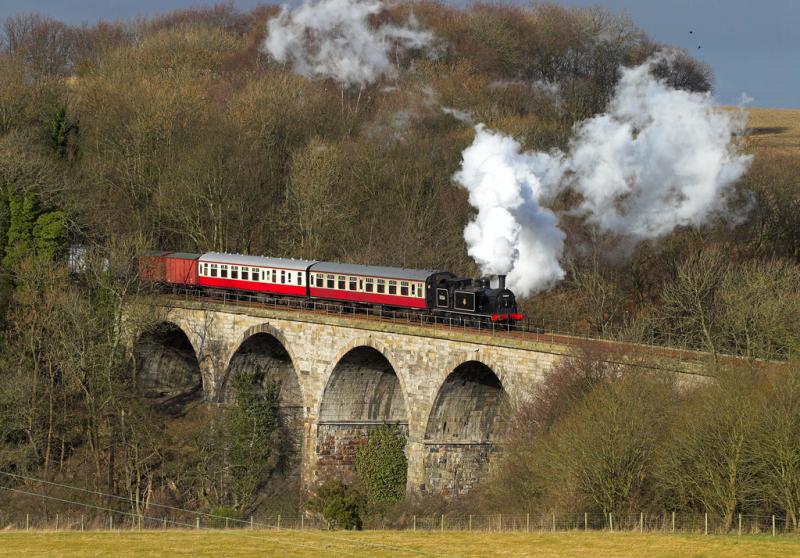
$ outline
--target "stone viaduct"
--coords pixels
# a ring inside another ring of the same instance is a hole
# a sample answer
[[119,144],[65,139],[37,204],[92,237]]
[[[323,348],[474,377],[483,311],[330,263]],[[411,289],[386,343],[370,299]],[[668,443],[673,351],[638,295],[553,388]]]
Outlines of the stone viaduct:
[[[174,405],[193,398],[224,405],[235,397],[235,376],[247,370],[262,382],[280,381],[279,410],[296,454],[294,470],[306,488],[327,477],[346,478],[352,474],[356,447],[366,441],[370,430],[381,424],[396,424],[405,433],[408,468],[407,492],[451,495],[468,492],[488,467],[510,406],[530,395],[532,386],[557,362],[573,349],[567,344],[547,335],[524,339],[459,328],[425,326],[280,308],[229,305],[213,302],[160,298],[157,316],[145,333],[131,333],[131,349],[137,360],[137,383]],[[653,366],[668,368],[676,363],[660,361]]]

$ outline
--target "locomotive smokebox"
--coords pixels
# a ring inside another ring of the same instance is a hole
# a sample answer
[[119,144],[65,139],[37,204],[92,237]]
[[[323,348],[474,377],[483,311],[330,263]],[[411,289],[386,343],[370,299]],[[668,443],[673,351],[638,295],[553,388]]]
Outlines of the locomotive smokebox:
[[505,289],[506,275],[498,275],[498,288],[501,290]]

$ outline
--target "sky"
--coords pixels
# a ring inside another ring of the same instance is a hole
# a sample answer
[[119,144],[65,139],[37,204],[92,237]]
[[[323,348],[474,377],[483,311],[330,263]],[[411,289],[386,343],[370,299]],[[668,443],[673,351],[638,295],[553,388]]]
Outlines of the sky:
[[[689,53],[707,63],[715,74],[715,94],[721,103],[737,104],[745,94],[753,99],[752,106],[800,108],[800,0],[557,0],[553,3],[569,6],[601,5],[617,13],[626,13],[655,40],[685,48]],[[0,20],[21,12],[38,12],[72,24],[148,16],[194,6],[218,3],[201,0],[140,0],[134,1],[100,0],[1,0],[0,5]],[[250,9],[264,0],[234,0],[234,4],[241,9]],[[445,0],[450,4],[462,6],[470,2],[463,0]],[[531,3],[524,0],[505,0],[518,5]]]

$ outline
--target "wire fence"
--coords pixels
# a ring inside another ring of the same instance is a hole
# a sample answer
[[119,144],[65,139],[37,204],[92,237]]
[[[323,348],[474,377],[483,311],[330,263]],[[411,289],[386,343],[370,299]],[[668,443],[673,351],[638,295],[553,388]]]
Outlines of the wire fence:
[[529,317],[513,322],[494,322],[472,316],[447,315],[426,311],[392,310],[380,307],[349,305],[318,299],[278,297],[269,294],[199,289],[175,286],[166,286],[165,291],[173,296],[187,301],[192,300],[216,301],[225,304],[250,305],[274,309],[302,311],[332,315],[358,317],[384,322],[430,328],[434,330],[461,331],[466,333],[522,339],[551,346],[577,344],[584,340],[601,341],[616,344],[621,351],[632,353],[646,350],[649,355],[660,352],[679,367],[685,362],[708,361],[708,353],[683,346],[680,339],[669,335],[649,340],[647,344],[629,341],[625,326],[607,325],[599,330],[586,323],[575,323],[557,320],[534,319]]
[[[399,520],[368,519],[362,527],[367,530],[417,531],[424,532],[506,532],[510,533],[620,532],[662,533],[718,535],[758,535],[767,536],[800,535],[799,528],[785,517],[777,515],[760,515],[736,514],[729,519],[709,514],[683,513],[635,513],[619,515],[596,513],[545,513],[519,514],[444,514],[408,515]],[[179,514],[135,513],[109,509],[102,511],[87,509],[78,506],[54,513],[31,512],[21,516],[17,513],[9,514],[0,509],[0,528],[13,530],[104,531],[166,530],[170,529],[229,530],[328,530],[334,527],[316,514],[307,513],[264,515],[243,519],[189,511]]]
[[[264,513],[245,518],[206,512],[152,502],[144,504],[138,499],[7,472],[0,471],[0,476],[7,484],[0,485],[0,493],[23,497],[11,506],[9,498],[0,498],[0,529],[29,530],[142,530],[187,529],[326,530],[333,527],[319,515],[310,512]],[[456,513],[400,514],[392,518],[367,518],[363,526],[367,529],[411,531],[524,532],[625,531],[631,532],[701,534],[770,535],[800,534],[797,519],[778,514],[731,514],[727,517],[706,513],[669,512],[605,513],[549,511],[545,512],[476,514]],[[31,508],[26,513],[20,505]]]

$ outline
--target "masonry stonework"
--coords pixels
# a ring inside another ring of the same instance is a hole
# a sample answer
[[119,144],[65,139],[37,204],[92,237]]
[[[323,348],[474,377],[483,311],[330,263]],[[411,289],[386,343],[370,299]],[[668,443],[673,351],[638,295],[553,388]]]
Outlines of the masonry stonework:
[[497,448],[495,441],[504,409],[527,396],[545,372],[570,351],[568,347],[459,328],[439,328],[308,312],[168,299],[160,307],[160,321],[180,327],[192,345],[199,365],[206,401],[225,402],[232,361],[242,363],[242,350],[255,351],[256,343],[247,341],[255,335],[264,334],[275,340],[273,353],[287,356],[295,377],[297,421],[302,415],[301,476],[304,487],[311,488],[327,475],[344,476],[351,470],[356,447],[365,441],[370,429],[381,423],[398,423],[407,436],[408,488],[409,493],[464,493],[474,486],[485,472]]

